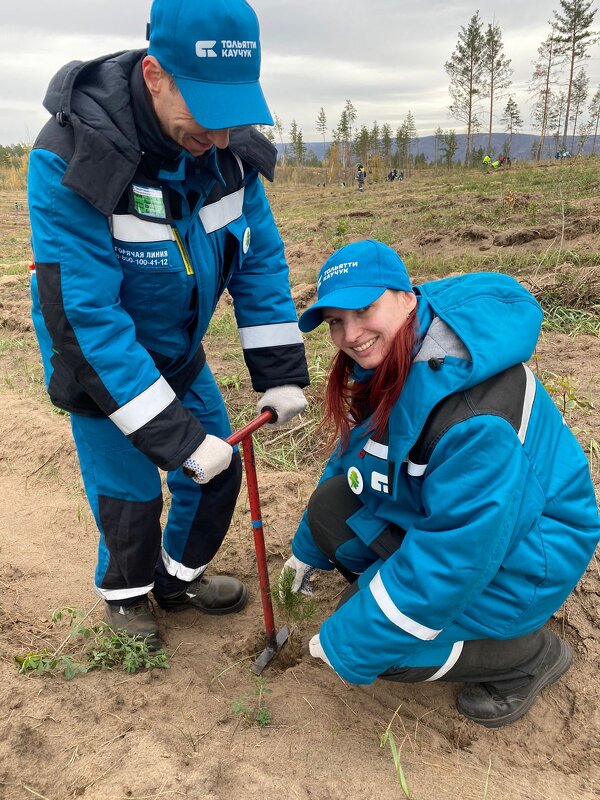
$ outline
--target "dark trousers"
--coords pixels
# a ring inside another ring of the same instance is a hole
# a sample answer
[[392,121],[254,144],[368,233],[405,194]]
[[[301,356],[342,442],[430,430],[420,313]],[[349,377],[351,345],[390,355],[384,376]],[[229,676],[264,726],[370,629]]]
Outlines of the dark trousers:
[[[401,546],[405,531],[392,524],[369,546],[365,545],[347,525],[347,521],[362,505],[359,499],[350,489],[345,476],[337,476],[319,485],[311,497],[308,506],[308,522],[314,541],[327,558],[331,561],[350,584],[341,597],[338,608],[350,599],[358,590],[357,575],[378,559],[386,559]],[[541,629],[527,635],[507,640],[488,639],[465,641],[455,664],[439,677],[445,681],[466,683],[471,682],[514,681],[518,683],[533,675],[543,660],[548,646],[548,638]],[[439,664],[425,667],[398,667],[388,670],[379,677],[408,683],[432,680],[441,669]]]

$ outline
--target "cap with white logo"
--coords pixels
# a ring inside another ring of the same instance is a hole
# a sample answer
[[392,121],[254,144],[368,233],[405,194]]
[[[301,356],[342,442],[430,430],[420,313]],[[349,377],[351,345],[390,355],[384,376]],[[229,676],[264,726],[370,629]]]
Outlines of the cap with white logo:
[[411,282],[404,263],[392,248],[376,240],[369,239],[346,245],[334,252],[320,270],[317,282],[317,301],[300,315],[298,324],[301,332],[310,332],[323,321],[323,308],[359,309],[366,307],[376,300],[388,289],[412,292]]
[[154,56],[165,70],[172,75],[190,111],[199,124],[206,128],[215,130],[252,124],[274,124],[259,83],[261,57],[258,20],[254,11],[245,0],[154,0],[151,11],[148,54]]

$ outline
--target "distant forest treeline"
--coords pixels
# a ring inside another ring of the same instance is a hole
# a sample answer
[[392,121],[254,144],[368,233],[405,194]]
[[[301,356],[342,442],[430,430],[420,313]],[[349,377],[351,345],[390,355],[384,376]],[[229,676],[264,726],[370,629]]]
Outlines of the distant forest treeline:
[[[393,130],[388,123],[374,122],[371,128],[357,124],[358,113],[351,100],[347,100],[338,121],[333,126],[322,106],[314,123],[323,141],[321,146],[305,143],[302,130],[295,119],[286,128],[276,114],[274,128],[265,128],[264,132],[278,147],[282,161],[301,167],[316,160],[325,161],[337,174],[346,175],[352,160],[401,167],[426,159],[429,163],[443,161],[449,168],[458,158],[467,166],[478,163],[482,153],[501,153],[522,159],[538,161],[556,152],[575,154],[594,153],[600,125],[600,86],[592,87],[583,63],[597,51],[600,34],[593,26],[597,8],[592,0],[559,0],[560,9],[553,12],[547,36],[538,47],[528,88],[535,136],[519,134],[524,124],[520,110],[511,91],[513,70],[505,49],[501,26],[494,21],[484,25],[477,10],[466,25],[460,27],[455,48],[444,65],[449,81],[449,110],[453,118],[464,125],[465,135],[439,127],[432,136],[419,138],[417,123],[409,109],[401,126]],[[500,126],[505,134],[501,142],[495,132]]]

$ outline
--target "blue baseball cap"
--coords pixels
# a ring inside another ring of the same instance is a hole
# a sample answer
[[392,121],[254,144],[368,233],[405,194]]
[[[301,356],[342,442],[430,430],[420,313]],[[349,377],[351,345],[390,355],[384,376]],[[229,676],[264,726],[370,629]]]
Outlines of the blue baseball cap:
[[317,327],[323,321],[323,308],[359,309],[369,305],[379,298],[387,289],[406,291],[413,291],[410,280],[403,261],[393,249],[378,241],[369,239],[344,246],[333,253],[320,270],[317,281],[317,301],[300,315],[298,324],[301,331],[306,333]]
[[274,124],[259,82],[261,57],[258,20],[253,8],[244,0],[154,0],[151,10],[148,54],[156,58],[164,70],[171,74],[192,115],[201,126],[215,130],[253,124]]

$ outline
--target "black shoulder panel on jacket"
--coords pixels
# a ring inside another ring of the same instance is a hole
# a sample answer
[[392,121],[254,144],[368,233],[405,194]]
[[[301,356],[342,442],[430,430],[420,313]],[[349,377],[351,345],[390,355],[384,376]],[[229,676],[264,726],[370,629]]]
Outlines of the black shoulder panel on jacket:
[[268,181],[273,182],[277,155],[276,147],[261,133],[255,128],[251,126],[230,129],[230,149],[240,157],[258,170]]
[[456,424],[478,415],[490,415],[499,416],[507,420],[517,433],[520,429],[526,390],[526,372],[523,364],[518,364],[465,391],[456,393],[445,398],[432,410],[427,419],[418,439],[411,449],[408,459],[415,464],[426,465],[435,447],[444,434]]
[[37,137],[32,149],[44,149],[56,154],[66,162],[69,163],[72,157],[74,150],[74,142],[73,129],[69,126],[61,126],[53,116],[47,122],[41,130]]

